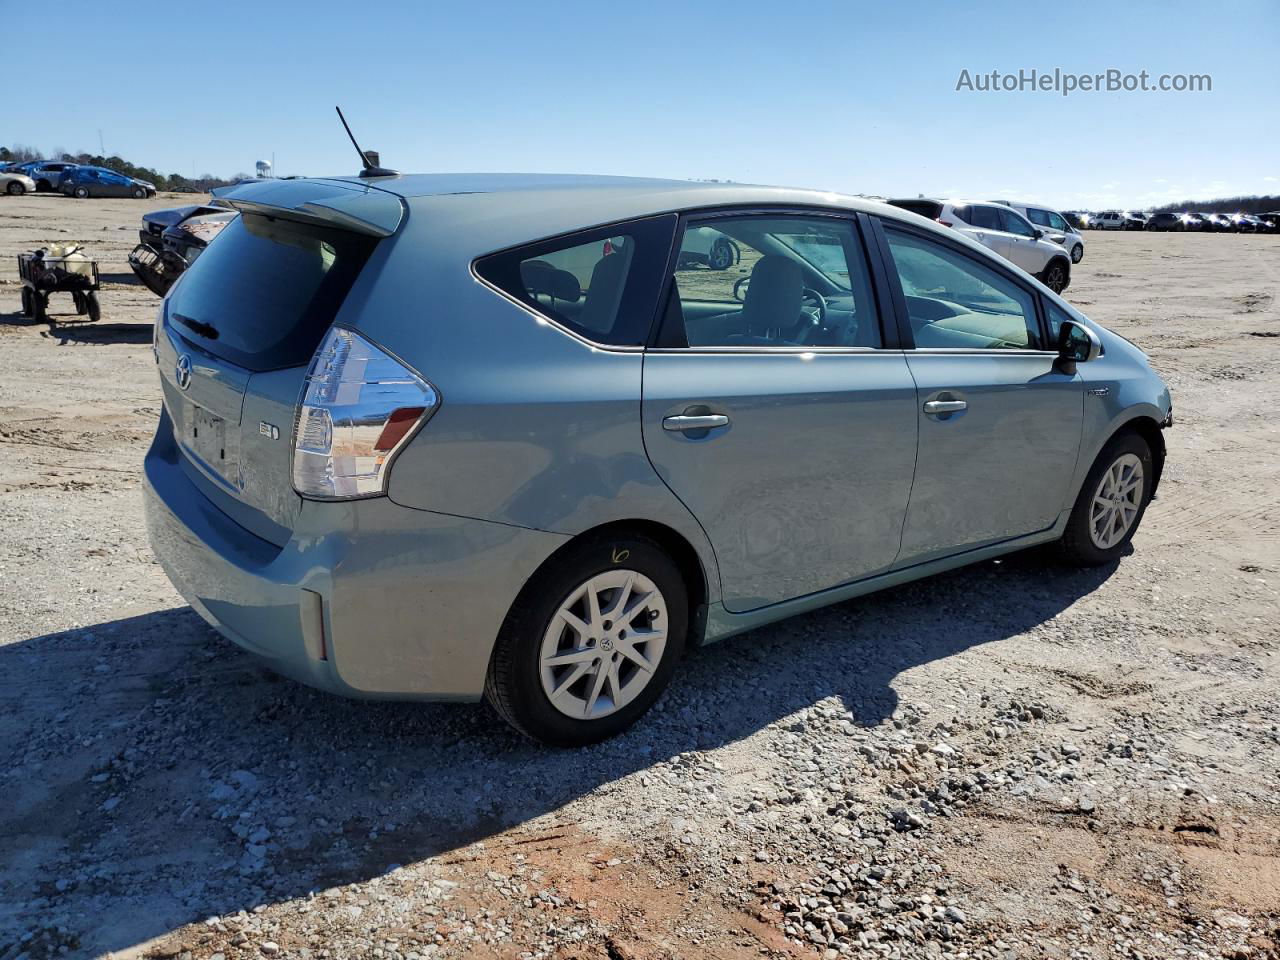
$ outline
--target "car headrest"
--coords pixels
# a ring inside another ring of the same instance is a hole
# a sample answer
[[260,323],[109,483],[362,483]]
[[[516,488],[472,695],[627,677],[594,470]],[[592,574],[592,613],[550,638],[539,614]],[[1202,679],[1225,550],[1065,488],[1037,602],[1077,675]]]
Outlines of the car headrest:
[[521,263],[520,268],[522,282],[529,294],[535,298],[539,295],[547,296],[557,300],[576,303],[580,299],[581,289],[579,282],[574,274],[557,268],[544,260],[531,260]]

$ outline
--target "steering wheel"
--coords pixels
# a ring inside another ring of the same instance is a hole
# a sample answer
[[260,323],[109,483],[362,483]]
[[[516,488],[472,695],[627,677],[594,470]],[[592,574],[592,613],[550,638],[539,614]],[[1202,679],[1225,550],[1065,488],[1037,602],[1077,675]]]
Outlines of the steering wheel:
[[820,327],[825,326],[828,310],[827,301],[821,293],[806,286],[802,291],[802,318],[808,317],[813,327]]

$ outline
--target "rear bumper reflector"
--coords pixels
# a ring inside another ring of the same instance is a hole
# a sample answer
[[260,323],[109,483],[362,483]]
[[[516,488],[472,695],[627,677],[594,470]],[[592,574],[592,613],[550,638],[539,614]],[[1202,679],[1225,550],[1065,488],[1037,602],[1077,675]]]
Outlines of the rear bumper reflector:
[[323,602],[321,595],[311,590],[300,589],[299,604],[300,625],[306,651],[313,660],[324,661],[328,659],[328,652],[324,627]]

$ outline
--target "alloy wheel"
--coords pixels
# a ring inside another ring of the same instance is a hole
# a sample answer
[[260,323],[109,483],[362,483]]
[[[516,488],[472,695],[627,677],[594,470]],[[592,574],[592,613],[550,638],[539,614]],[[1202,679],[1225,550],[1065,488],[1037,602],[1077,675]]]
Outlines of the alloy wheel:
[[1132,528],[1140,510],[1144,493],[1144,478],[1142,460],[1132,453],[1124,453],[1103,474],[1092,498],[1089,527],[1090,538],[1098,549],[1107,550],[1122,541]]
[[558,608],[545,632],[539,655],[539,669],[543,692],[558,711],[577,720],[594,720],[611,715],[635,699],[650,682],[660,662],[667,642],[668,614],[665,598],[651,579],[634,570],[614,569],[595,575],[569,593]]

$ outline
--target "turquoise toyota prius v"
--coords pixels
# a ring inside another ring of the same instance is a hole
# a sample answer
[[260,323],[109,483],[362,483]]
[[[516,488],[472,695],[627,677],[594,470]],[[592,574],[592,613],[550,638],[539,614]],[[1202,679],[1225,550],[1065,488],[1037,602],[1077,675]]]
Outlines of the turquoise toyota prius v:
[[291,677],[346,696],[490,701],[515,727],[550,744],[578,745],[610,736],[638,720],[678,670],[685,649],[830,603],[1036,544],[1054,542],[1076,564],[1107,564],[1125,551],[1161,478],[1171,397],[1144,354],[984,247],[898,207],[805,190],[613,178],[498,175],[439,175],[268,181],[231,188],[222,199],[240,212],[164,300],[154,346],[165,404],[145,465],[148,526],[155,552],[180,593],[219,632]]

